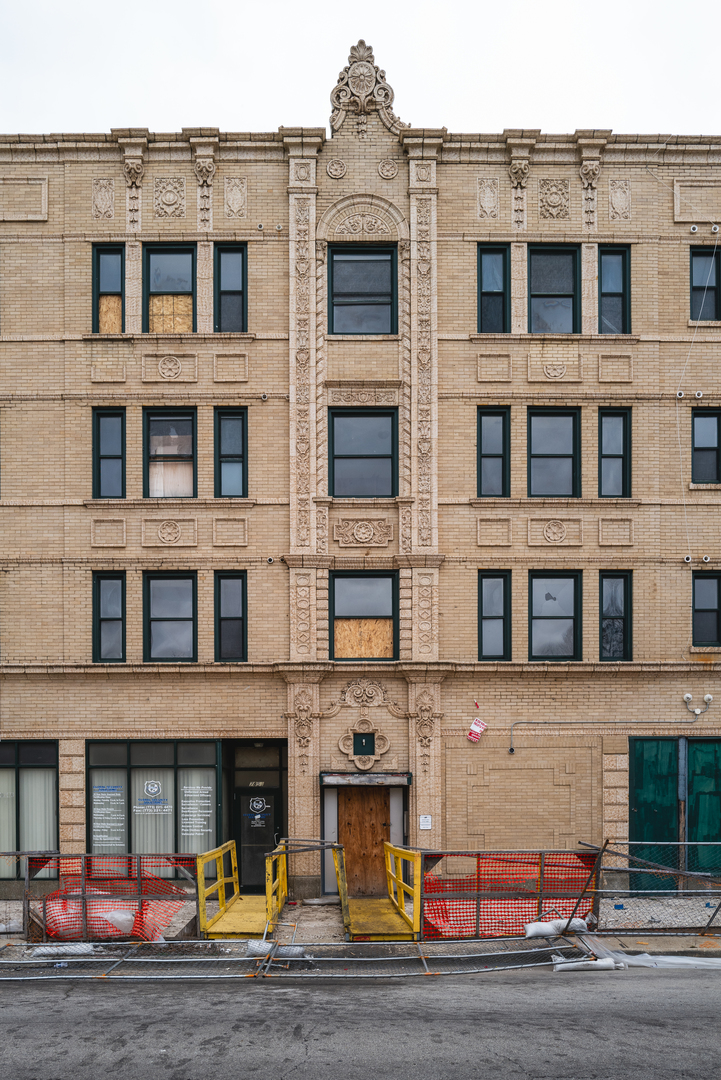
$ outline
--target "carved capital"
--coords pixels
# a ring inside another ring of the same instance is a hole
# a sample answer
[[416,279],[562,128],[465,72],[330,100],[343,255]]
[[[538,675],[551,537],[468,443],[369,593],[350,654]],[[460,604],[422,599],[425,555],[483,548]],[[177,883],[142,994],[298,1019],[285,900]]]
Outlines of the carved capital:
[[515,189],[521,188],[525,189],[530,171],[530,165],[528,159],[513,159],[509,167],[509,174],[512,186]]
[[584,189],[591,188],[596,188],[601,169],[601,163],[597,160],[584,160],[580,166],[579,173]]
[[144,173],[144,165],[142,159],[130,159],[125,161],[124,166],[124,172],[127,188],[140,188],[142,185],[142,181]]
[[199,159],[195,161],[194,169],[199,186],[204,187],[211,186],[216,169],[215,162],[211,159],[207,158]]

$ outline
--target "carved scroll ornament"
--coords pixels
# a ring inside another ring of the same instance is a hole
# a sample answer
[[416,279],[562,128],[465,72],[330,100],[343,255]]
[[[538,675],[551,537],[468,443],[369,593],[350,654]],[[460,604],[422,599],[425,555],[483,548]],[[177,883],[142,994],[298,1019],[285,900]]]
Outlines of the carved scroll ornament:
[[394,92],[386,80],[386,73],[375,65],[373,51],[361,38],[356,46],[351,47],[347,66],[340,73],[330,98],[333,111],[330,119],[331,127],[335,132],[342,126],[347,112],[353,112],[358,120],[358,135],[365,138],[368,113],[377,110],[385,126],[395,134],[399,134],[401,128],[410,126],[402,123],[392,110]]

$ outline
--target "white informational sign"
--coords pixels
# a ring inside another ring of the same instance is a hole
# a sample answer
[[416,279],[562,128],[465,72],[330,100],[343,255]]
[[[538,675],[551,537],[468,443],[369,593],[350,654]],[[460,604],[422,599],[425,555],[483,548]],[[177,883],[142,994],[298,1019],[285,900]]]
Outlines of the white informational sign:
[[432,815],[419,815],[419,826],[420,830],[432,830]]
[[94,784],[92,790],[92,839],[93,851],[106,851],[113,847],[123,852],[126,848],[126,815],[127,809],[125,787],[123,783]]
[[213,818],[214,812],[213,799],[214,789],[209,785],[183,785],[181,789],[180,818],[180,831],[182,837],[203,837],[213,832]]

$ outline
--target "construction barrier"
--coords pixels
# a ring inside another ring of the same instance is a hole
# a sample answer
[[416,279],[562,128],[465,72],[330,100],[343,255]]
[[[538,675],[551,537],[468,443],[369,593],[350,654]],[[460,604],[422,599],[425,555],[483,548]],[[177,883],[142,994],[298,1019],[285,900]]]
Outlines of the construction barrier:
[[421,896],[422,874],[421,864],[422,856],[420,851],[404,848],[396,847],[384,841],[384,848],[388,893],[391,904],[415,935],[419,933],[421,925]]
[[287,847],[280,846],[266,856],[266,912],[268,928],[273,929],[278,921],[282,912],[288,896]]
[[[205,938],[208,933],[223,917],[236,901],[239,893],[239,881],[235,841],[230,841],[208,852],[197,855],[196,859],[197,869],[199,934]],[[208,917],[207,904],[209,900],[218,900],[219,910],[213,917]],[[206,873],[206,866],[210,863],[214,863],[214,874],[210,875]],[[230,873],[228,876],[225,869],[226,858],[230,858]],[[232,892],[227,891],[226,886],[232,886]],[[208,879],[212,884],[205,884]]]

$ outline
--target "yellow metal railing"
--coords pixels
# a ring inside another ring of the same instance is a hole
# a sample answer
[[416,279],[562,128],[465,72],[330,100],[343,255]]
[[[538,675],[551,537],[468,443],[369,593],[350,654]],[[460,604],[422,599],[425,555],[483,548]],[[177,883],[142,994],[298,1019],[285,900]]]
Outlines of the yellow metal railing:
[[[394,908],[416,935],[420,932],[421,912],[421,886],[422,882],[421,865],[421,853],[412,849],[395,847],[388,842],[384,842],[384,848],[388,893],[389,898]],[[404,879],[405,864],[409,868],[412,884],[408,884]],[[406,906],[406,898],[410,898],[411,912],[409,916]]]
[[332,853],[341,906],[343,921],[346,933],[350,933],[350,915],[344,853],[344,846],[335,844],[332,848]]
[[272,932],[280,916],[288,896],[287,849],[281,845],[272,852],[266,855],[266,915],[268,932]]
[[[235,841],[230,841],[217,848],[197,856],[198,911],[199,915],[199,932],[202,936],[213,926],[238,899],[239,883]],[[208,921],[206,905],[207,899],[214,899],[216,891],[219,904],[219,912]],[[209,862],[215,862],[216,878],[210,885],[206,886],[205,867]],[[229,853],[231,860],[231,876],[225,876],[224,865],[224,856]],[[227,899],[226,884],[233,884],[233,896]]]

